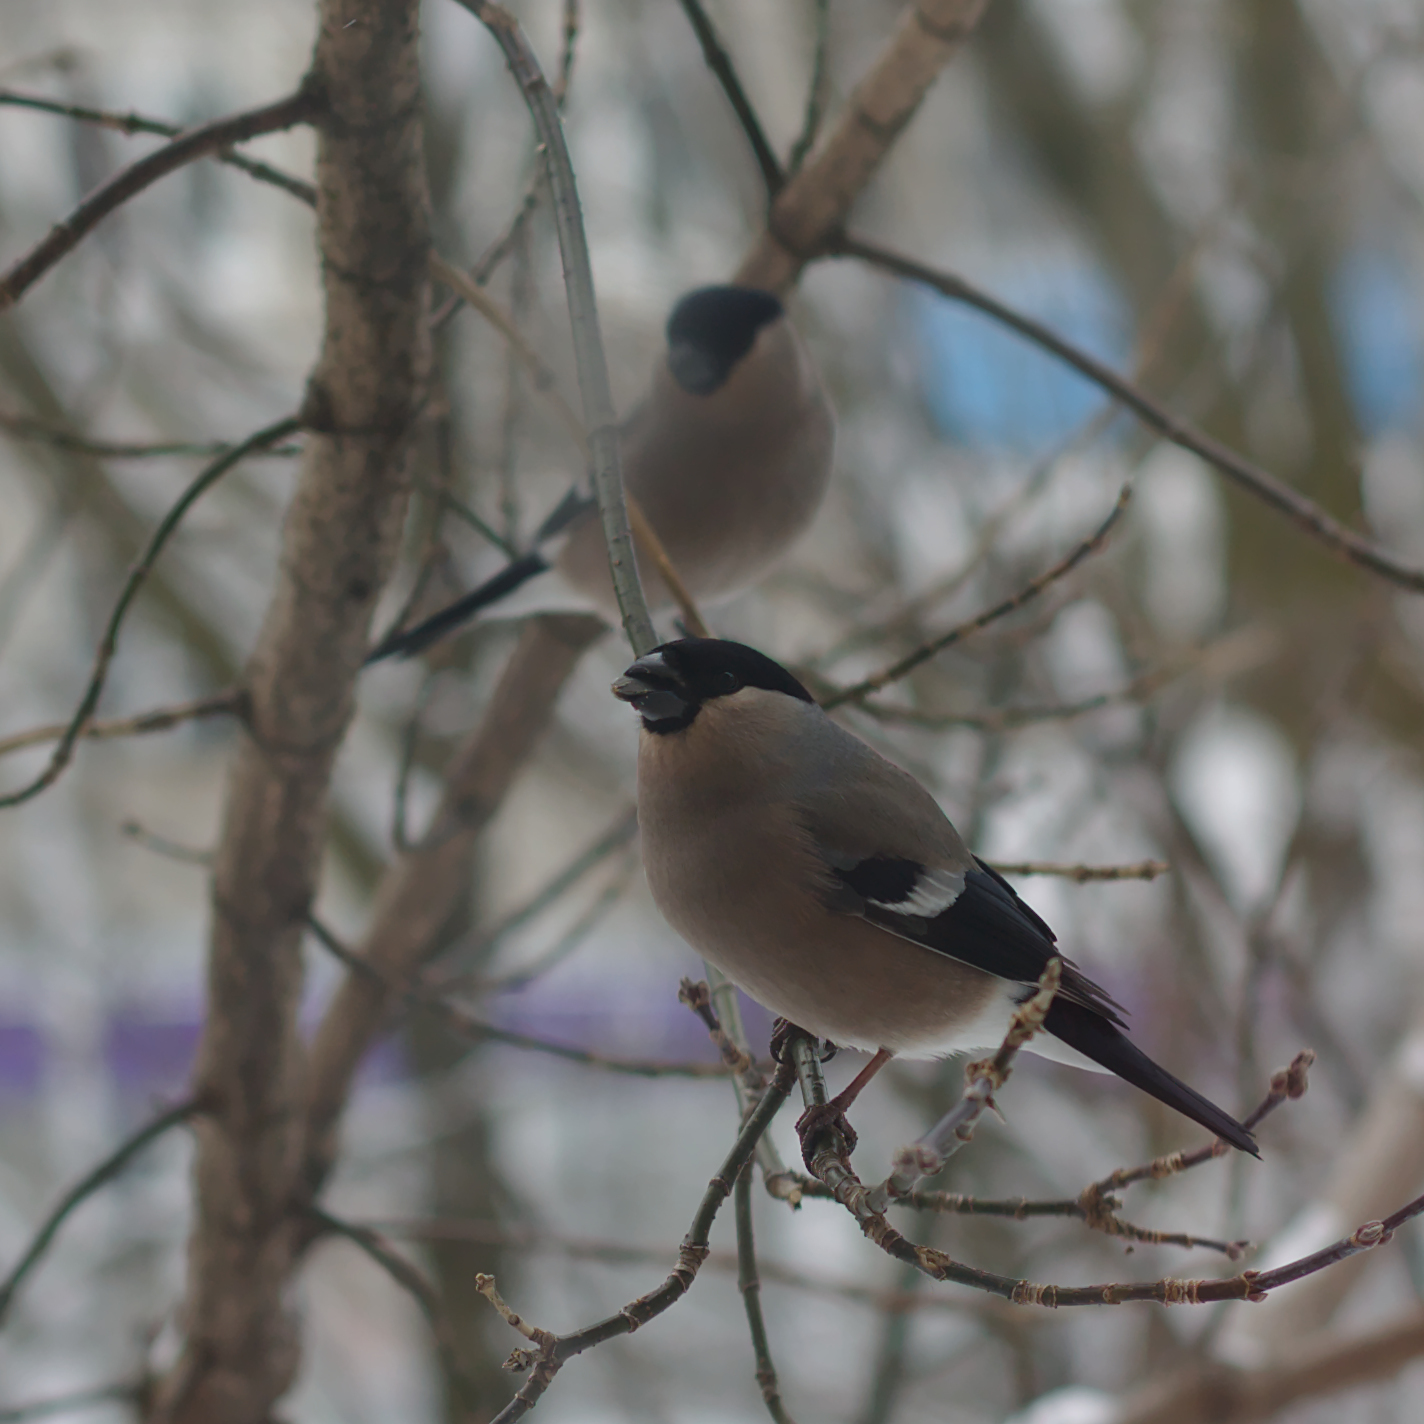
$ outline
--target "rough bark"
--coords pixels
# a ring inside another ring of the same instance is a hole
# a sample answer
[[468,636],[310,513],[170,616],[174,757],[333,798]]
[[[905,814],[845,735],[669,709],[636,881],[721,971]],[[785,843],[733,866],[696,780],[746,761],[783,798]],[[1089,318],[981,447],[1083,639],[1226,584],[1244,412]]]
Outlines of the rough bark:
[[421,150],[416,4],[411,0],[323,0],[311,79],[321,97],[318,226],[326,304],[325,336],[303,412],[314,436],[284,527],[277,585],[247,671],[251,721],[233,760],[214,875],[206,1024],[196,1072],[198,1092],[212,1109],[199,1125],[195,1215],[180,1360],[160,1388],[151,1417],[186,1424],[261,1424],[294,1377],[299,1345],[283,1301],[299,1225],[292,1208],[301,1158],[304,1057],[297,1029],[303,932],[327,833],[327,800],[333,762],[349,722],[374,604],[394,559],[405,510],[414,427],[429,377],[427,265],[428,219]]

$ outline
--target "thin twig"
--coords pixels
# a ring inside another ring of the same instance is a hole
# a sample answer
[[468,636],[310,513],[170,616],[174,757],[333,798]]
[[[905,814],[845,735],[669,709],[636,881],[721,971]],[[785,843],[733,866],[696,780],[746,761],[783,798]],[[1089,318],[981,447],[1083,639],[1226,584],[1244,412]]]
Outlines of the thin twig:
[[151,852],[178,863],[201,867],[210,867],[215,856],[212,851],[190,846],[156,834],[150,831],[135,819],[126,819],[120,826],[121,834]]
[[987,0],[914,0],[904,6],[894,26],[827,133],[819,140],[800,171],[775,193],[765,229],[737,268],[736,281],[778,292],[791,287],[807,262],[825,251],[841,230],[851,208],[879,168],[943,69],[960,51],[980,19]]
[[769,198],[774,198],[786,183],[786,177],[744,89],[729,55],[699,0],[679,0],[701,47],[706,65],[718,80],[752,149]]
[[[649,1265],[662,1267],[677,1254],[671,1246],[656,1247],[590,1238],[560,1236],[480,1219],[446,1218],[382,1219],[366,1223],[390,1237],[436,1242],[470,1242],[521,1251],[555,1253],[571,1259],[615,1266]],[[834,1296],[880,1311],[964,1311],[965,1302],[944,1297],[879,1289],[856,1280],[836,1279],[760,1258],[757,1267],[763,1283],[826,1297]],[[712,1250],[703,1267],[733,1274],[739,1269],[736,1252]],[[976,1309],[987,1302],[974,1302]]]
[[[505,336],[511,348],[526,369],[537,393],[549,403],[565,430],[588,462],[594,459],[593,445],[580,420],[559,391],[556,376],[521,333],[514,321],[464,272],[434,253],[430,259],[431,274],[458,293]],[[651,560],[673,597],[689,629],[696,636],[708,636],[708,629],[694,600],[637,500],[625,492],[624,501],[631,531],[641,552]]]
[[113,1152],[99,1163],[64,1194],[32,1238],[29,1245],[0,1285],[0,1323],[3,1323],[16,1292],[46,1251],[66,1219],[80,1204],[113,1179],[150,1144],[200,1111],[202,1105],[198,1099],[188,1099],[163,1112],[130,1136]]
[[[832,1126],[820,1134],[811,1156],[810,1169],[854,1218],[865,1236],[886,1253],[937,1281],[948,1281],[1002,1297],[1014,1304],[1052,1308],[1150,1301],[1166,1305],[1199,1304],[1228,1300],[1262,1301],[1270,1291],[1388,1242],[1401,1225],[1424,1214],[1424,1195],[1382,1220],[1367,1222],[1339,1242],[1269,1272],[1246,1270],[1234,1276],[1210,1279],[1165,1278],[1147,1282],[1119,1282],[1080,1287],[1039,1284],[965,1266],[938,1249],[910,1242],[873,1207],[870,1194],[849,1165],[843,1135]],[[806,1105],[825,1101],[825,1088],[814,1046],[805,1035],[796,1034],[788,1045],[787,1056],[794,1063]],[[1304,1064],[1301,1059],[1273,1079],[1271,1094],[1249,1121],[1256,1121],[1295,1090],[1304,1091]],[[1132,1180],[1151,1173],[1138,1169],[1130,1173],[1116,1173],[1105,1182]],[[1201,1161],[1218,1154],[1211,1148],[1195,1159]]]
[[473,1403],[469,1382],[460,1366],[454,1339],[436,1288],[416,1266],[397,1251],[372,1227],[345,1221],[312,1204],[306,1208],[307,1214],[323,1233],[340,1237],[349,1241],[386,1272],[395,1283],[412,1297],[425,1318],[437,1348],[445,1374],[469,1403]]
[[158,557],[194,503],[226,473],[250,453],[275,443],[301,428],[299,418],[289,416],[257,432],[210,464],[190,483],[159,524],[144,551],[131,570],[111,614],[98,649],[88,685],[47,766],[34,780],[12,793],[0,796],[0,810],[22,804],[46,789],[62,774],[72,757],[75,746],[102,693],[108,670],[116,649],[118,633],[129,608]]
[[626,857],[621,870],[557,940],[534,959],[517,970],[487,980],[475,979],[469,986],[471,992],[484,996],[507,993],[523,989],[562,963],[580,947],[626,894],[636,869],[636,859]]
[[811,78],[808,86],[801,130],[789,154],[786,171],[788,179],[799,172],[817,137],[824,112],[828,75],[830,0],[815,0],[814,32],[815,40]]
[[[218,716],[242,714],[244,703],[242,691],[234,688],[184,703],[175,704],[125,718],[87,722],[79,735],[86,740],[114,739],[166,730],[186,722]],[[0,757],[24,748],[60,739],[68,730],[71,723],[56,723],[33,728],[0,739]]]
[[738,1076],[749,1093],[758,1094],[765,1089],[766,1078],[744,1046],[734,1040],[723,1027],[713,1007],[710,989],[706,981],[695,981],[685,976],[680,982],[678,1000],[689,1007],[703,1022],[724,1063],[730,1071]]
[[[442,959],[449,961],[483,957],[503,939],[536,918],[612,854],[631,842],[637,831],[636,807],[629,807],[600,835],[553,874],[522,904],[491,926],[479,929],[451,944],[442,954]],[[481,994],[519,986],[529,971],[528,965],[507,975],[479,979],[471,986]],[[433,966],[422,975],[426,987],[441,992],[466,984],[466,975],[440,972]]]
[[[789,1063],[782,1065],[757,1106],[741,1128],[735,1144],[708,1185],[679,1250],[677,1264],[661,1286],[629,1303],[612,1317],[561,1337],[524,1323],[505,1306],[500,1313],[537,1346],[535,1351],[516,1351],[506,1366],[517,1369],[530,1368],[529,1378],[511,1402],[497,1415],[493,1424],[512,1424],[532,1409],[562,1366],[577,1355],[604,1342],[633,1332],[674,1305],[689,1290],[709,1252],[709,1234],[717,1213],[753,1154],[756,1144],[786,1099],[795,1080]],[[487,1277],[488,1287],[480,1287],[493,1301],[494,1281]]]
[[[1161,1179],[1195,1167],[1215,1157],[1226,1155],[1230,1148],[1219,1138],[1204,1147],[1193,1151],[1169,1154],[1132,1169],[1120,1169],[1090,1187],[1089,1191],[1105,1195],[1138,1181]],[[1285,1101],[1299,1099],[1308,1090],[1308,1071],[1316,1057],[1312,1051],[1306,1050],[1296,1055],[1289,1067],[1273,1074],[1268,1092],[1259,1105],[1241,1123],[1248,1133]]]
[[554,96],[517,21],[501,7],[481,0],[457,0],[484,23],[498,43],[521,90],[546,152],[553,210],[564,265],[565,283],[585,424],[589,434],[593,488],[599,504],[614,587],[626,634],[635,654],[647,653],[657,642],[639,580],[622,483],[617,424],[601,337],[590,262],[575,178]]
[[822,707],[828,710],[865,697],[895,682],[942,651],[1023,607],[1103,548],[1127,507],[1131,497],[1132,485],[1129,481],[1124,483],[1110,512],[1096,530],[1077,545],[1062,559],[1006,600],[941,635],[927,641],[880,672],[839,690],[821,700]]
[[679,1077],[699,1079],[726,1078],[730,1071],[720,1063],[672,1062],[611,1056],[499,1027],[483,1021],[431,991],[418,986],[402,990],[389,983],[376,968],[351,951],[336,934],[310,913],[306,921],[316,940],[353,973],[372,979],[393,997],[403,999],[408,1006],[436,1013],[455,1034],[478,1041],[487,1041],[541,1053],[594,1068],[640,1077]]
[[734,1202],[738,1263],[738,1287],[742,1297],[755,1358],[755,1377],[768,1412],[776,1424],[795,1424],[782,1401],[777,1374],[771,1355],[761,1301],[761,1287],[754,1239],[751,1192],[753,1167],[749,1160],[737,1178],[734,1193]]
[[1035,993],[1015,1010],[1000,1046],[990,1058],[970,1064],[965,1072],[966,1085],[958,1104],[915,1142],[893,1154],[891,1173],[884,1182],[869,1191],[867,1201],[872,1210],[882,1213],[890,1201],[911,1194],[923,1179],[940,1173],[951,1156],[970,1142],[982,1112],[993,1103],[993,1094],[1005,1084],[1020,1049],[1041,1031],[1059,987],[1063,965],[1060,957],[1053,955],[1043,969]]
[[1072,864],[1040,861],[1010,862],[991,862],[992,868],[1003,875],[1040,876],[1053,876],[1071,879],[1080,884],[1091,882],[1131,880],[1151,881],[1171,871],[1170,863],[1157,859],[1149,859],[1138,862],[1113,865]]
[[512,351],[524,366],[535,389],[549,404],[566,432],[586,459],[592,454],[582,420],[559,392],[556,375],[522,334],[513,319],[465,272],[433,251],[429,259],[431,275],[457,293],[504,336]]
[[188,163],[259,135],[279,131],[310,120],[319,111],[320,99],[315,89],[305,86],[276,103],[239,113],[187,132],[124,169],[101,186],[0,277],[0,312],[15,304],[26,291],[80,242],[101,220],[151,184]]
[[[80,436],[24,415],[0,411],[0,430],[15,439],[47,444],[56,449],[108,459],[145,459],[175,457],[213,458],[227,453],[232,447],[231,442],[221,441],[193,442],[175,441],[159,442],[115,441],[93,439]],[[264,452],[269,457],[293,457],[303,453],[301,444],[291,444],[272,448]]]
[[[0,104],[46,112],[131,135],[141,132],[175,139],[184,133],[183,126],[130,111],[123,113],[67,104],[10,90],[0,90]],[[311,207],[315,207],[316,193],[313,185],[264,162],[252,159],[229,148],[208,155],[217,161],[242,171],[258,181],[278,187]]]
[[943,272],[859,238],[845,235],[833,242],[832,255],[854,258],[930,287],[948,297],[978,309],[1053,354],[1114,397],[1145,424],[1171,442],[1194,453],[1244,489],[1281,513],[1340,557],[1412,592],[1424,592],[1424,569],[1403,562],[1371,540],[1342,524],[1310,499],[1287,486],[1264,469],[1173,413],[1129,380],[1041,324],[1002,303],[953,274]]
[[[714,965],[704,961],[704,969],[709,989],[712,1013],[734,1048],[751,1058],[749,1041],[742,1018],[736,985]],[[762,1171],[765,1190],[775,1198],[784,1201],[795,1210],[800,1204],[805,1177],[787,1168],[770,1136],[763,1136],[756,1148],[756,1160]],[[755,1078],[739,1072],[732,1080],[740,1120],[744,1121],[754,1106],[760,1091]]]
[[[538,205],[539,193],[546,180],[543,146],[536,151],[533,171],[527,179],[524,192],[514,214],[501,234],[490,243],[471,269],[470,275],[479,286],[485,286],[505,259],[519,248],[525,237],[527,226]],[[561,112],[565,105],[573,74],[580,25],[579,0],[565,0],[563,12],[563,41],[559,74],[553,86],[555,101]],[[463,298],[455,293],[432,316],[432,326],[439,329],[463,306]]]

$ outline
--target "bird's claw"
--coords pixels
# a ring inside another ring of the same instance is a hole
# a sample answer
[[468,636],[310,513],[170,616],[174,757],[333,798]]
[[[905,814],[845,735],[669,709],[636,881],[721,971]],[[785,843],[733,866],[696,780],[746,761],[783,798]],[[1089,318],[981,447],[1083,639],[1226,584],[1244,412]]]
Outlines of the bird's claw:
[[[775,1063],[780,1064],[785,1060],[785,1053],[792,1036],[796,1034],[803,1034],[814,1042],[816,1037],[784,1017],[778,1016],[773,1023],[769,1048],[770,1056]],[[828,1040],[822,1040],[819,1060],[823,1063],[828,1062],[838,1051],[837,1046]]]
[[836,1131],[842,1136],[845,1146],[845,1154],[849,1155],[857,1145],[858,1135],[847,1119],[844,1107],[837,1100],[833,1099],[828,1102],[807,1107],[795,1125],[802,1151],[803,1161],[809,1171],[820,1138],[827,1132]]

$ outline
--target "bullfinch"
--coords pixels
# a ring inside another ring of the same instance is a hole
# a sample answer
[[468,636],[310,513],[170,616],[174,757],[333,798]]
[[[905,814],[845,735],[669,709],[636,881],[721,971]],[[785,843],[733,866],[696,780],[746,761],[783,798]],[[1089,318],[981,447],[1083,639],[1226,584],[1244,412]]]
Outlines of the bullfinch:
[[[621,425],[620,444],[625,489],[638,500],[685,585],[699,603],[713,604],[756,583],[806,528],[822,503],[831,471],[836,422],[816,365],[775,295],[741,286],[710,286],[686,294],[674,307],[666,327],[667,350],[656,366],[650,392]],[[616,625],[618,615],[596,503],[585,487],[574,487],[541,525],[531,551],[449,606],[412,627],[391,633],[369,654],[367,662],[418,652],[485,610],[504,618],[536,611],[594,611]],[[670,604],[670,595],[655,570],[644,572],[643,589],[653,610]]]
[[[924,1058],[997,1046],[1055,950],[1055,934],[997,872],[973,855],[925,787],[826,715],[792,673],[749,646],[715,639],[682,639],[640,656],[612,686],[641,716],[636,796],[647,877],[654,899],[669,923],[692,947],[764,1006],[815,1036],[875,1053],[870,1072],[893,1054]],[[1117,1075],[1243,1151],[1256,1155],[1254,1139],[1235,1119],[1147,1057],[1125,1034],[1123,1011],[1103,989],[1065,958],[1059,990],[1030,1049],[1045,1057]],[[870,1077],[867,1071],[835,1103],[842,1110]]]

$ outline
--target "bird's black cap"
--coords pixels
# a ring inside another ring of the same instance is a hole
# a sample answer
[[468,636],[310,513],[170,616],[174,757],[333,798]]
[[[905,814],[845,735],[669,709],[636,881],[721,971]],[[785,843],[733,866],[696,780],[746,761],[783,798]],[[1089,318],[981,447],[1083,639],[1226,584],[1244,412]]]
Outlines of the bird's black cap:
[[749,352],[760,329],[783,315],[782,303],[772,294],[755,288],[727,285],[698,288],[681,298],[671,313],[666,329],[669,369],[681,387],[694,395],[710,395],[721,387],[740,360]]
[[660,733],[676,731],[691,724],[704,702],[752,687],[778,692],[814,704],[812,694],[785,668],[751,647],[727,640],[688,638],[664,644],[636,660],[613,685],[614,694],[637,708],[648,730]]

